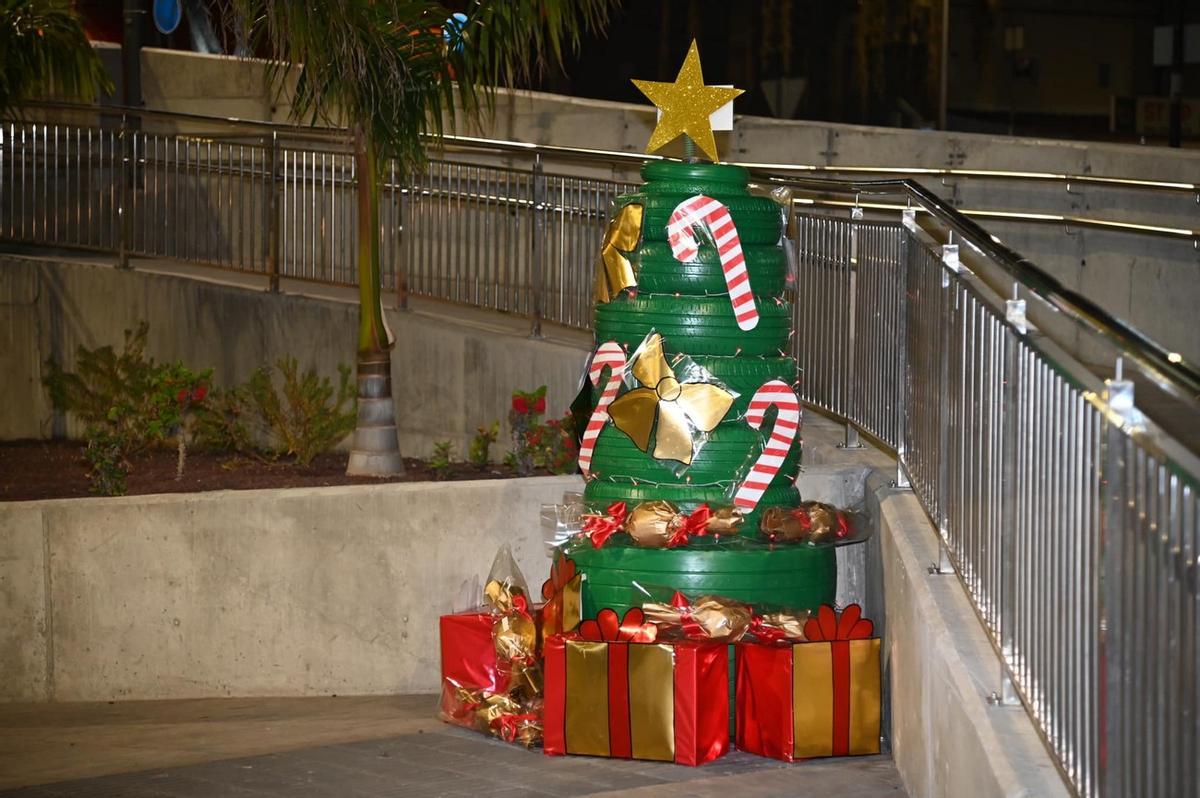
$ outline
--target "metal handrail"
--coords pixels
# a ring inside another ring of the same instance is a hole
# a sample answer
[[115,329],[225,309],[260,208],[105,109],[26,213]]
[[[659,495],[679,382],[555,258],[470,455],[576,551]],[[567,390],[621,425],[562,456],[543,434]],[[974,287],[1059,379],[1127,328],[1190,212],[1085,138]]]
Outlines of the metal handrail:
[[949,230],[1002,268],[1013,280],[1077,322],[1103,337],[1144,368],[1160,387],[1187,401],[1200,400],[1200,369],[1107,311],[1085,296],[1067,287],[1026,258],[1001,243],[998,238],[981,227],[961,211],[949,205],[914,181],[902,179],[857,182],[783,177],[759,172],[756,176],[773,184],[800,187],[815,191],[856,195],[902,195],[947,226]]
[[[1200,183],[1061,172],[975,169],[947,167],[786,164],[755,162],[729,162],[751,170],[789,173],[798,172],[834,175],[852,173],[882,175],[906,175],[949,178],[957,177],[1022,181],[1073,183],[1158,192],[1200,193]],[[225,117],[115,105],[101,106],[49,101],[30,102],[27,107],[84,112],[118,113],[133,116],[192,121],[198,123],[235,125],[263,131],[273,131],[328,140],[345,140],[348,134],[345,129],[322,126]],[[595,161],[618,162],[637,165],[650,160],[661,160],[663,156],[621,151],[519,142],[445,133],[442,137],[426,136],[429,141],[441,141],[450,146],[483,147],[499,151],[533,153]]]

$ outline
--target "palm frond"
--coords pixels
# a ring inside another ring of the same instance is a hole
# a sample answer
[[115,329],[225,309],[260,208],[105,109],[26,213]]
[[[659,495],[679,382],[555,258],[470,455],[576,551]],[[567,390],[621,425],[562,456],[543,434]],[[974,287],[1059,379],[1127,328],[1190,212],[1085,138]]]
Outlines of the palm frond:
[[524,80],[550,63],[560,63],[565,52],[577,45],[584,31],[601,28],[616,0],[476,0],[467,9],[468,20],[459,31],[445,25],[453,11],[441,3],[405,0],[231,0],[252,51],[274,53],[278,60],[268,72],[277,92],[291,93],[293,117],[304,122],[330,124],[344,121],[363,130],[382,156],[381,165],[393,157],[405,174],[423,165],[425,153],[421,134],[442,135],[444,118],[454,123],[459,112],[472,119],[493,105],[495,87]]
[[99,93],[113,91],[112,82],[86,37],[80,20],[69,0],[0,0],[0,111],[6,111],[26,101],[55,95],[60,97],[90,101]]

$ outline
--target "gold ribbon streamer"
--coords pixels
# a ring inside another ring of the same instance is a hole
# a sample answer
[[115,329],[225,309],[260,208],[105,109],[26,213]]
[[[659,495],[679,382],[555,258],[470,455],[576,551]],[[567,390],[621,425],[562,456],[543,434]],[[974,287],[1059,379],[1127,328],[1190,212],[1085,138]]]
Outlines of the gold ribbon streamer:
[[624,289],[637,287],[636,273],[633,265],[625,253],[631,253],[637,249],[641,234],[644,207],[639,204],[632,203],[622,206],[608,224],[600,253],[600,261],[596,269],[593,291],[596,303],[606,303],[611,301]]

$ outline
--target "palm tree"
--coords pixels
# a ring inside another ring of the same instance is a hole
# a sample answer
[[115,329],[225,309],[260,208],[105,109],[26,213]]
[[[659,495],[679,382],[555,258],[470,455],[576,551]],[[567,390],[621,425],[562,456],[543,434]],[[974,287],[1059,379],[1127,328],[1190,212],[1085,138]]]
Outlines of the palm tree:
[[310,123],[349,124],[356,166],[358,218],[357,270],[360,296],[360,323],[358,337],[358,421],[347,474],[383,476],[402,472],[391,387],[391,336],[384,322],[381,300],[379,250],[379,196],[384,166],[394,160],[402,177],[425,164],[425,135],[441,136],[444,116],[453,124],[457,112],[471,120],[492,107],[496,85],[515,85],[551,61],[560,64],[565,49],[577,47],[583,32],[603,27],[615,0],[472,0],[465,14],[456,15],[441,3],[403,0],[231,0],[252,52],[267,52],[278,58],[268,75],[280,93],[295,79],[292,117]]
[[54,96],[89,101],[99,93],[113,91],[112,83],[100,60],[87,40],[81,21],[69,0],[0,0],[0,112],[8,111],[26,101]]

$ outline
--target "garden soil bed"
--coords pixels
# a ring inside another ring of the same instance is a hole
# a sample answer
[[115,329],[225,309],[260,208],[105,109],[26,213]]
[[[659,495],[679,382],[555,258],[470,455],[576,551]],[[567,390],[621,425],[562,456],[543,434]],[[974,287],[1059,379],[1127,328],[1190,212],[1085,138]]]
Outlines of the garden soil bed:
[[[176,480],[176,452],[156,450],[130,460],[132,468],[127,479],[127,495],[249,489],[315,487],[344,485],[431,481],[437,478],[423,460],[405,458],[406,474],[395,478],[348,477],[345,473],[348,453],[338,452],[321,455],[307,468],[284,462],[266,463],[253,459],[231,459],[227,453],[189,452],[183,479]],[[14,501],[92,496],[81,443],[72,441],[0,441],[0,501]],[[496,479],[515,478],[515,469],[495,463],[483,471],[466,463],[453,464],[449,480]],[[544,470],[534,475],[547,475]]]

